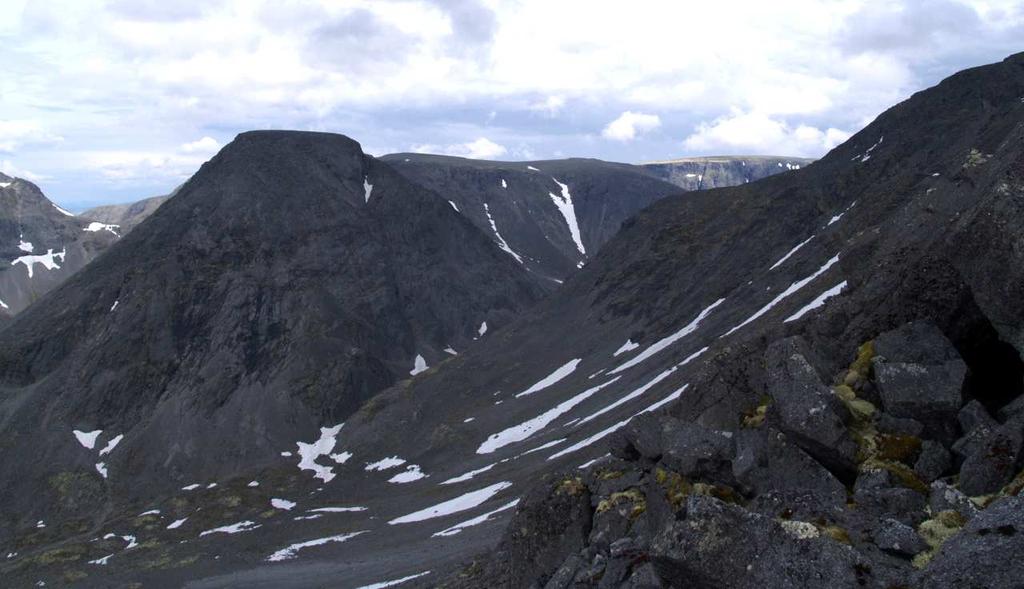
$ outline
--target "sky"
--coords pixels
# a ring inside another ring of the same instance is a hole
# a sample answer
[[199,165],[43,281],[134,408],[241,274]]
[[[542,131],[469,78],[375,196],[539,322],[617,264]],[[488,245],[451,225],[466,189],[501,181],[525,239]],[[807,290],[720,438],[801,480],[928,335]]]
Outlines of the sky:
[[33,180],[55,201],[71,210],[168,193],[240,132],[253,129],[294,129],[339,132],[355,138],[371,155],[415,151],[504,160],[592,157],[634,163],[695,155],[750,154],[819,157],[857,131],[888,107],[966,67],[995,62],[1024,48],[1024,3],[1019,0],[775,0],[771,1],[605,0],[0,0],[0,172]]

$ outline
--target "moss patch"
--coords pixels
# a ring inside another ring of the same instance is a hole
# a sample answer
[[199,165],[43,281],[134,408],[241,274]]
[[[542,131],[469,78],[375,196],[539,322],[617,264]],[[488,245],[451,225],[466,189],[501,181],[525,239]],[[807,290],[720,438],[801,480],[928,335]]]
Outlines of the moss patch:
[[937,513],[932,519],[922,522],[918,528],[918,533],[930,547],[930,549],[915,556],[912,562],[913,566],[920,569],[928,564],[946,541],[962,529],[966,522],[965,518],[956,511],[949,510]]
[[581,478],[579,477],[570,477],[561,481],[555,489],[555,494],[565,494],[577,497],[581,495],[586,491],[586,487]]
[[759,427],[764,423],[768,408],[771,402],[771,398],[767,395],[763,395],[760,400],[759,405],[752,409],[744,413],[741,419],[741,425],[745,428],[755,428]]
[[630,519],[635,519],[646,511],[646,499],[640,491],[634,487],[621,492],[614,493],[608,498],[602,501],[598,504],[596,512],[599,514],[605,512],[622,503],[628,502],[632,504],[632,508],[629,514]]

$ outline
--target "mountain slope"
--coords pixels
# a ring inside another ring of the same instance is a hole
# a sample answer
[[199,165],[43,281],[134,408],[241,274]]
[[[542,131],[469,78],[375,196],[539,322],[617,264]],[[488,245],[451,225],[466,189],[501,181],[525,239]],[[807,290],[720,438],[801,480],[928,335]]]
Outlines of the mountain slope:
[[808,166],[814,159],[771,156],[714,156],[712,157],[695,157],[646,163],[640,166],[653,175],[687,190],[697,190],[733,186],[755,181],[769,176]]
[[484,232],[489,234],[513,257],[531,271],[559,282],[565,279],[585,263],[616,232],[623,221],[660,198],[678,192],[678,187],[649,177],[638,167],[587,159],[574,159],[527,162],[501,162],[422,154],[390,154],[382,158],[411,180],[440,194]]
[[130,203],[98,206],[82,212],[79,216],[82,218],[107,224],[119,225],[122,233],[127,233],[153,213],[156,209],[176,193],[176,191],[168,195],[151,197]]
[[[54,504],[69,510],[59,515],[88,522],[111,498],[125,499],[184,484],[186,477],[218,477],[279,458],[280,450],[322,422],[342,419],[378,390],[438,363],[480,337],[481,324],[498,327],[544,292],[536,282],[437,195],[410,184],[385,164],[362,154],[358,144],[339,135],[291,132],[253,132],[240,135],[144,223],[145,230],[133,231],[101,258],[18,318],[0,338],[0,428],[8,444],[3,456],[3,496],[13,498],[4,508],[3,531],[59,516]],[[73,431],[103,430],[100,446],[123,434],[118,451],[103,459],[84,448]],[[69,476],[91,491],[69,507],[60,489],[44,483]],[[38,459],[26,462],[19,457],[30,450]]]
[[58,207],[46,198],[37,186],[25,180],[0,174],[0,240],[3,244],[0,254],[6,262],[0,266],[0,318],[6,321],[62,282],[97,256],[118,239],[119,229],[80,219]]
[[[71,538],[23,527],[11,547],[23,554],[0,569],[28,582],[86,571],[82,585],[309,587],[327,582],[350,588],[408,578],[411,586],[611,586],[1012,587],[1020,578],[1021,525],[1019,503],[1021,396],[1024,391],[1024,313],[1015,296],[1024,290],[1024,54],[996,64],[963,72],[893,108],[818,163],[753,184],[667,197],[641,212],[551,298],[434,371],[387,389],[346,419],[305,420],[292,447],[266,447],[267,467],[226,473],[117,503],[119,510],[96,529]],[[939,467],[917,470],[922,456],[938,456]],[[10,380],[19,373],[10,357],[1,367]],[[110,478],[136,474],[116,462]],[[976,505],[963,493],[988,492]],[[117,537],[91,544],[88,539],[109,532]],[[137,533],[140,547],[118,539]],[[256,444],[261,436],[245,431],[245,442]]]

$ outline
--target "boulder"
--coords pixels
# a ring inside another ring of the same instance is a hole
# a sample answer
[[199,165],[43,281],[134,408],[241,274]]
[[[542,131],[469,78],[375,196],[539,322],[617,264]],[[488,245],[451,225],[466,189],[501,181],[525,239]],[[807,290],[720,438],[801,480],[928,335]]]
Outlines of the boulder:
[[830,472],[797,446],[791,443],[786,435],[769,427],[767,430],[743,430],[736,433],[736,457],[733,463],[733,476],[748,494],[761,495],[770,492],[784,498],[803,498],[800,502],[815,506],[817,510],[824,511],[842,507],[846,501],[846,490],[843,484]]
[[773,343],[767,350],[765,356],[767,371],[767,389],[772,402],[768,410],[768,423],[785,433],[799,446],[833,472],[844,478],[853,478],[857,445],[850,436],[845,423],[849,416],[845,407],[832,390],[824,385],[815,369],[801,352],[801,341],[797,338],[789,338]]
[[622,584],[622,589],[663,589],[665,586],[658,576],[652,563],[644,563],[634,569],[630,577]]
[[1024,417],[1024,395],[1021,395],[1003,407],[998,412],[999,418],[1004,421],[1007,421],[1016,417]]
[[998,427],[999,423],[992,417],[980,402],[975,399],[967,403],[959,412],[957,417],[962,432],[970,432],[980,427],[987,427],[991,429]]
[[912,557],[928,548],[927,544],[917,533],[915,529],[894,519],[887,518],[880,521],[879,525],[874,534],[874,542],[883,551],[903,557]]
[[923,589],[944,589],[954,587],[997,589],[1019,589],[1022,585],[1020,555],[1024,553],[1024,497],[1008,497],[996,501],[975,517],[958,533],[946,541],[927,567],[919,575],[919,586]]
[[653,461],[659,460],[662,452],[661,447],[662,432],[663,428],[671,430],[678,421],[673,418],[652,413],[644,413],[633,418],[623,428],[609,436],[609,445],[611,453],[615,456],[625,460],[634,461],[642,458]]
[[1024,444],[1024,421],[1013,420],[1001,426],[988,436],[983,444],[975,449],[965,458],[960,471],[960,487],[968,496],[978,496],[998,491],[1018,473],[1021,467]]
[[735,444],[733,438],[733,433],[714,430],[694,423],[677,422],[675,427],[662,429],[661,447],[663,451],[662,462],[667,468],[688,478],[712,482],[719,482],[728,484],[732,482],[732,461],[735,454]]
[[924,482],[929,483],[939,478],[949,471],[952,467],[952,458],[949,451],[940,443],[930,440],[925,440],[922,444],[921,451],[914,465],[914,471]]
[[912,418],[922,422],[927,436],[948,443],[955,439],[955,419],[963,401],[962,393],[967,367],[951,343],[933,323],[926,321],[916,321],[880,335],[875,340],[875,356],[872,361],[873,372],[884,410],[895,417]]
[[930,509],[933,514],[949,511],[955,511],[968,520],[974,517],[980,509],[962,491],[943,481],[935,481],[930,485],[929,504]]
[[671,587],[745,588],[762,589],[769,587],[781,589],[798,588],[855,588],[880,584],[873,576],[871,566],[849,547],[821,534],[812,523],[793,521],[782,522],[709,497],[692,495],[688,500],[686,520],[670,522],[652,543],[650,555],[659,576]]

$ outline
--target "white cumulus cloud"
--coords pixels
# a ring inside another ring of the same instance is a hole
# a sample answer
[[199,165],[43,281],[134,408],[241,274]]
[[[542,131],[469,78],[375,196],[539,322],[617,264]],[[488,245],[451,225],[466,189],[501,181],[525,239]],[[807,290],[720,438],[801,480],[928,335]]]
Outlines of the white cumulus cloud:
[[661,120],[659,116],[637,112],[625,111],[616,119],[608,124],[602,131],[602,136],[608,139],[619,141],[632,141],[639,135],[653,130],[661,126]]
[[473,141],[443,146],[428,144],[415,145],[412,150],[418,153],[431,153],[478,159],[491,159],[500,157],[508,153],[507,148],[485,137],[480,137]]
[[712,153],[782,155],[802,155],[816,157],[846,140],[851,133],[832,127],[823,130],[806,124],[791,125],[787,121],[759,112],[745,112],[736,110],[730,114],[698,125],[694,133],[685,139],[684,147],[688,152],[708,154]]
[[216,139],[208,136],[205,136],[200,139],[184,144],[180,146],[180,151],[187,154],[196,153],[212,154],[220,149],[221,145]]

